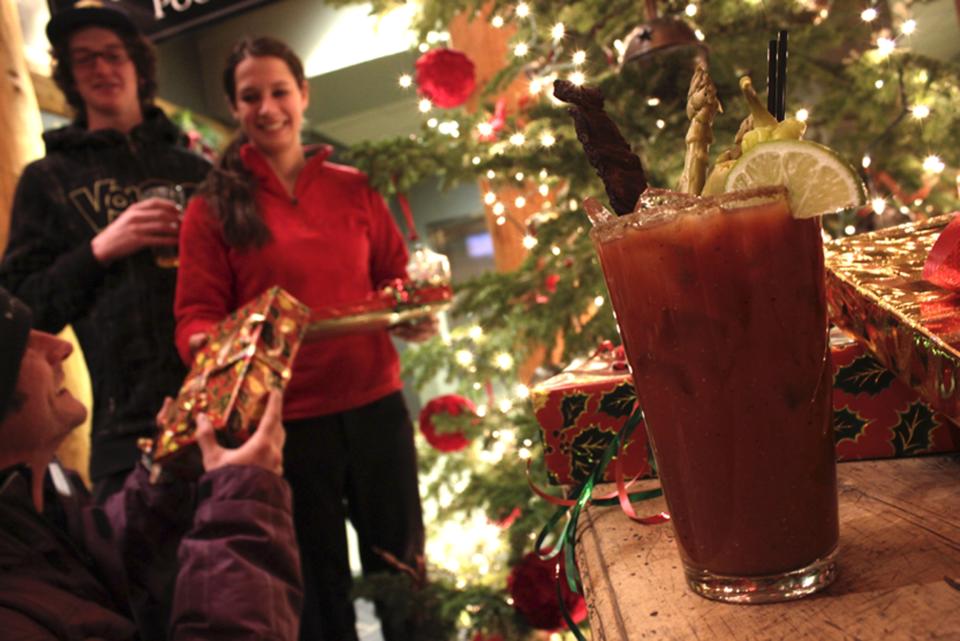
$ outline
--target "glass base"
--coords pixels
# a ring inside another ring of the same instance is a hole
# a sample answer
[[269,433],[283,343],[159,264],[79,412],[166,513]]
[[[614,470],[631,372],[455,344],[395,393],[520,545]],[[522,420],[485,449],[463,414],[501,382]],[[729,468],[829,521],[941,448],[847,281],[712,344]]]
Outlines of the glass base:
[[707,571],[684,568],[688,584],[694,592],[709,599],[731,603],[752,604],[779,602],[797,599],[809,595],[830,585],[836,577],[836,548],[827,555],[802,568],[784,573],[762,576],[740,577],[715,574]]

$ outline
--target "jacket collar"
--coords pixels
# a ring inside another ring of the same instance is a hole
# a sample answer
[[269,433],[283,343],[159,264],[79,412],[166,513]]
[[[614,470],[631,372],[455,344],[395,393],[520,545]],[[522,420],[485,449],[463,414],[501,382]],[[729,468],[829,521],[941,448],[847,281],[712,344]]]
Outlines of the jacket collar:
[[[93,147],[102,148],[126,144],[128,137],[118,130],[108,129],[89,131],[85,123],[78,120],[71,124],[43,134],[47,153],[79,148]],[[148,106],[144,108],[143,121],[131,130],[128,139],[141,144],[185,144],[186,138],[182,131],[156,106]]]
[[32,477],[32,472],[30,467],[24,464],[17,464],[0,470],[0,500],[9,500],[15,496],[18,500],[21,494],[30,499],[30,488]]
[[[36,550],[55,545],[54,540],[59,539],[62,545],[73,546],[67,534],[68,523],[75,523],[79,517],[79,499],[74,492],[63,493],[58,483],[51,479],[51,473],[59,472],[60,476],[65,478],[59,463],[55,460],[50,463],[44,479],[44,510],[42,514],[37,512],[32,498],[32,471],[27,465],[16,465],[0,470],[0,565],[14,563]],[[65,500],[74,502],[68,514],[62,504]]]
[[[0,501],[14,501],[19,502],[24,500],[33,509],[32,487],[33,477],[33,471],[30,466],[20,463],[0,470]],[[46,506],[53,496],[70,497],[74,495],[75,491],[67,474],[59,461],[55,458],[48,465],[43,480]]]
[[[271,194],[284,198],[290,197],[265,157],[252,143],[245,143],[240,150],[241,160],[246,167],[258,180],[260,187]],[[301,190],[301,185],[308,184],[315,174],[319,172],[333,151],[332,147],[328,145],[306,146],[307,162],[297,179],[295,195],[299,194]]]

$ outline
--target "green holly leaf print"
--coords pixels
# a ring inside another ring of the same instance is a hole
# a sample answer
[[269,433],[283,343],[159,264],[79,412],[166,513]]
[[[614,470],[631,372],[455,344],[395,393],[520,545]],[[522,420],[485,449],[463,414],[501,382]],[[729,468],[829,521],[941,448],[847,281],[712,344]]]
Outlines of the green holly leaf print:
[[833,422],[835,441],[837,444],[846,438],[855,442],[862,433],[869,420],[863,419],[860,415],[846,407],[842,409],[834,411]]
[[896,377],[872,357],[864,355],[838,371],[835,380],[835,386],[846,393],[853,394],[866,393],[875,395],[888,388]]
[[561,399],[561,413],[564,427],[570,427],[574,425],[578,417],[584,412],[589,396],[581,393],[571,393]]
[[894,436],[892,442],[895,449],[896,456],[901,456],[919,453],[929,449],[931,441],[931,433],[938,425],[932,410],[922,402],[916,401],[908,407],[906,411],[899,413],[900,421],[893,429]]
[[628,417],[632,413],[636,400],[636,394],[633,385],[629,383],[622,383],[609,392],[602,395],[599,406],[599,411],[611,417]]
[[610,432],[604,431],[595,426],[590,426],[578,435],[571,444],[571,477],[577,481],[583,481],[591,474],[597,463],[601,458],[605,449],[614,435]]

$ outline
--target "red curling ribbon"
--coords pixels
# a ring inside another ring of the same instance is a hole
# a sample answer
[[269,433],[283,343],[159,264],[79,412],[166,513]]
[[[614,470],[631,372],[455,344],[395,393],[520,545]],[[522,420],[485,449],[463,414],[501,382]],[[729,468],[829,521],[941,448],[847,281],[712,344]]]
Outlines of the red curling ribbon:
[[410,205],[405,193],[402,192],[397,189],[398,181],[395,175],[391,178],[396,193],[396,197],[405,221],[408,231],[409,240],[413,243],[419,240],[419,236],[416,229]]
[[[577,499],[566,499],[555,496],[538,487],[532,479],[531,468],[531,462],[528,458],[526,468],[526,473],[528,485],[535,494],[552,505],[570,507],[577,504]],[[619,498],[621,505],[624,500],[630,505],[628,496],[626,491],[639,479],[639,475],[628,482],[624,483],[624,477],[621,464],[618,481],[618,490],[613,492],[595,497],[593,501],[604,501]],[[620,496],[620,486],[624,495]],[[647,524],[658,523],[662,521],[655,521]],[[653,517],[643,517],[646,518],[655,518]]]
[[528,484],[532,491],[538,496],[553,505],[570,507],[577,504],[577,499],[565,499],[552,495],[541,489],[534,483],[531,473],[531,462],[528,458],[526,468],[526,473]]
[[923,269],[923,278],[929,282],[945,289],[954,290],[960,289],[960,219],[959,212],[954,212],[954,217],[951,221],[942,231],[930,251],[925,261]]
[[507,114],[506,101],[504,98],[499,98],[495,106],[495,110],[493,116],[487,122],[491,128],[490,133],[486,135],[482,134],[478,135],[478,140],[482,142],[491,142],[495,141],[499,133],[504,127],[506,123],[506,112]]
[[491,381],[489,379],[484,383],[485,394],[486,392],[488,406],[493,407],[495,403],[495,398],[494,389]]
[[416,242],[419,238],[413,220],[412,212],[406,194],[398,192],[397,195],[397,199],[409,230],[408,235],[411,242]]
[[875,178],[876,181],[886,187],[891,194],[900,202],[906,204],[912,204],[918,200],[925,200],[939,180],[930,176],[925,176],[922,180],[922,186],[916,191],[909,194],[905,193],[897,181],[890,176],[887,172],[880,170],[873,171],[868,168],[867,173]]
[[667,512],[661,512],[654,515],[643,517],[638,516],[631,503],[627,490],[639,477],[639,475],[633,479],[628,483],[624,482],[624,476],[622,459],[621,454],[623,445],[621,441],[621,449],[614,461],[614,471],[618,497],[621,509],[631,520],[646,525],[654,525],[666,522],[671,518]]

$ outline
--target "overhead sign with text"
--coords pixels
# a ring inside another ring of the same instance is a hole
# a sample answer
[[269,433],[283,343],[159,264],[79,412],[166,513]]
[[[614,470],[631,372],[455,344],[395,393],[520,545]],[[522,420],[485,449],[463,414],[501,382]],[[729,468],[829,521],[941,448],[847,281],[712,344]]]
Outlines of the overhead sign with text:
[[[274,1],[272,0],[103,0],[102,5],[115,7],[125,12],[144,34],[154,41],[159,41],[200,26],[221,20],[229,16]],[[64,9],[73,7],[75,0],[47,0],[52,14]]]

